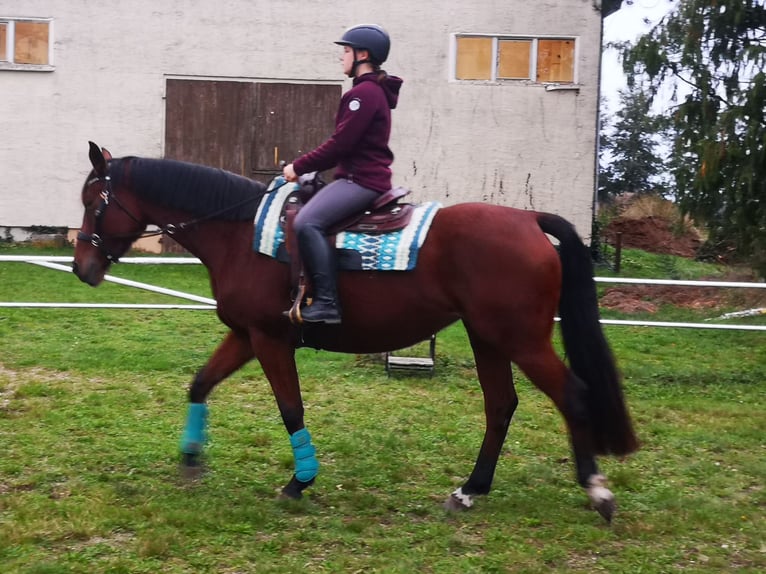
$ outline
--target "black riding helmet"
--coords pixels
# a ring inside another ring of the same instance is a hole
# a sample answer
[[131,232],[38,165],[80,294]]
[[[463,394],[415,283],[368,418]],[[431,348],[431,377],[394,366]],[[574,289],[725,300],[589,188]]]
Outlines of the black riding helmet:
[[[362,24],[350,28],[345,31],[341,39],[335,43],[342,46],[348,46],[354,49],[355,62],[351,72],[354,74],[357,66],[363,63],[371,63],[378,66],[385,62],[388,56],[390,48],[390,39],[388,34],[382,27],[372,24]],[[356,60],[356,50],[368,50],[369,58],[366,60]]]

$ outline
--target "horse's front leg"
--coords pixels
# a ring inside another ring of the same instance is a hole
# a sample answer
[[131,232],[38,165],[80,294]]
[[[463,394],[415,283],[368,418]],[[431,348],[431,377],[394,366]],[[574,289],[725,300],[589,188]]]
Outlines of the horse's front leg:
[[237,334],[232,331],[227,336],[208,361],[206,365],[197,373],[189,389],[189,403],[186,423],[180,446],[184,474],[189,477],[194,477],[198,475],[201,469],[200,460],[206,437],[207,416],[208,410],[206,402],[207,397],[216,385],[253,358],[254,354],[248,335]]
[[301,498],[303,490],[312,485],[318,472],[319,465],[309,432],[304,425],[304,410],[294,353],[294,346],[287,342],[255,334],[251,335],[257,358],[260,362],[265,375],[270,383],[292,447],[295,463],[295,471],[290,481],[282,488],[282,495],[288,498],[297,499]]

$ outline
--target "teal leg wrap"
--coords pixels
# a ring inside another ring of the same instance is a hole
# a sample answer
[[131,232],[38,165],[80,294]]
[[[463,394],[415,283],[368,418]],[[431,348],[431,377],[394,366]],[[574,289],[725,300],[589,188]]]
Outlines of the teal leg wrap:
[[195,455],[201,453],[206,439],[206,428],[208,409],[206,403],[190,403],[188,409],[186,425],[181,442],[181,452],[185,454],[190,454]]
[[318,473],[319,463],[315,455],[316,451],[315,447],[311,443],[311,436],[307,429],[303,428],[290,436],[290,442],[293,449],[295,461],[295,476],[301,482],[310,482]]

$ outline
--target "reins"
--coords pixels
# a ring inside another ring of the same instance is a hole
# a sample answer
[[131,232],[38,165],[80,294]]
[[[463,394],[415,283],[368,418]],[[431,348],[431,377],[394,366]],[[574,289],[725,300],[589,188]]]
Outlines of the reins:
[[[86,187],[99,181],[106,182],[100,194],[101,203],[94,213],[95,219],[95,233],[89,234],[80,231],[77,236],[77,241],[87,241],[99,249],[110,262],[117,263],[120,258],[109,251],[104,244],[104,236],[100,229],[103,216],[112,199],[118,208],[136,223],[143,224],[130,210],[121,203],[112,189],[112,180],[109,174],[102,177],[98,176],[86,182]],[[122,239],[135,237],[135,240],[167,234],[168,236],[172,236],[178,232],[186,230],[200,223],[214,219],[228,212],[239,208],[253,201],[262,199],[264,195],[275,192],[289,182],[286,180],[262,194],[249,197],[234,204],[225,207],[214,212],[179,223],[163,225],[154,231],[144,231],[137,236],[131,233],[109,235],[109,239]]]

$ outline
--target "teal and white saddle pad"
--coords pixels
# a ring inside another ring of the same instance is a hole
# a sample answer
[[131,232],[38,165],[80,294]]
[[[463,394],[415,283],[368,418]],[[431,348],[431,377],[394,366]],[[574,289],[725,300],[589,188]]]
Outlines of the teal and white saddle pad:
[[[442,205],[438,202],[428,202],[416,206],[409,224],[404,228],[395,232],[374,234],[354,232],[342,232],[337,234],[335,244],[339,252],[340,269],[353,270],[398,271],[412,270],[416,266],[419,250],[425,240],[435,214]],[[284,203],[290,194],[298,189],[298,184],[292,183],[283,184],[283,178],[275,178],[268,187],[269,191],[281,186],[275,191],[265,194],[258,208],[255,219],[253,250],[280,260],[286,260],[285,237],[280,221]]]

